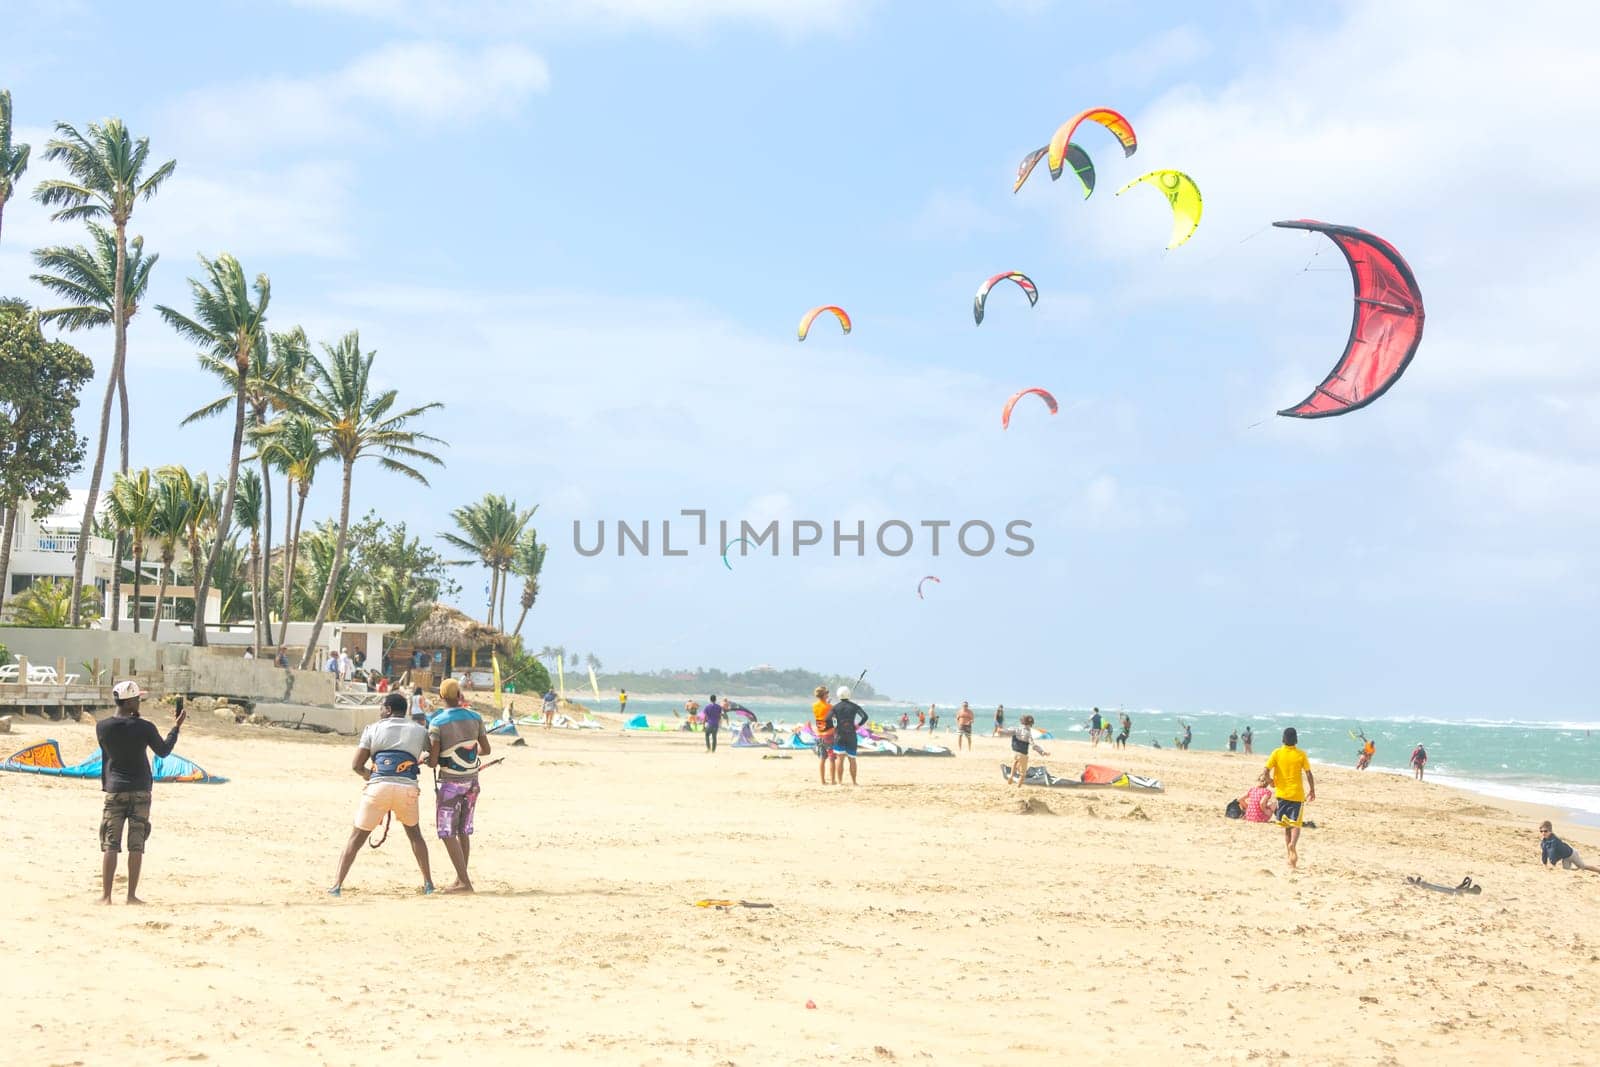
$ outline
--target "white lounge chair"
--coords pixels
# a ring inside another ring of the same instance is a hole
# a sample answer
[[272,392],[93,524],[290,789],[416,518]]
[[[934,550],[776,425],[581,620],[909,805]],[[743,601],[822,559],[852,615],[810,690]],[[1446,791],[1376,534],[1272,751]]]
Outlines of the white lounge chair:
[[0,683],[17,683],[19,676],[19,667],[15,664],[7,664],[5,665],[0,665]]

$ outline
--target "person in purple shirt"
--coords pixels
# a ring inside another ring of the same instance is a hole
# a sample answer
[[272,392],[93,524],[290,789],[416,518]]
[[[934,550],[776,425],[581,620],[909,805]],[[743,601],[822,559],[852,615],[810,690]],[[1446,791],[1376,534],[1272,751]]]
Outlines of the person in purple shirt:
[[712,693],[706,706],[701,711],[706,751],[714,753],[717,749],[717,743],[721,720],[725,711],[719,703],[716,695]]
[[129,856],[128,867],[127,904],[143,904],[136,894],[141,872],[145,844],[151,829],[150,816],[153,776],[146,749],[162,758],[174,750],[186,713],[179,702],[172,730],[163,738],[154,723],[140,717],[140,705],[143,691],[135,680],[123,680],[111,689],[118,711],[97,724],[96,733],[102,752],[101,779],[105,796],[100,831],[102,853],[102,904],[111,905],[113,885],[126,824]]

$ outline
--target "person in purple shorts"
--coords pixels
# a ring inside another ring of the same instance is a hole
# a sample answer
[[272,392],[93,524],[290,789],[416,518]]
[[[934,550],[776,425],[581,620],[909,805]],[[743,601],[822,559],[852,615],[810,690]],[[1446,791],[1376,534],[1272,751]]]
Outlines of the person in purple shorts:
[[480,790],[478,778],[482,757],[492,752],[480,715],[462,705],[460,684],[456,679],[445,679],[439,686],[440,697],[445,706],[429,719],[430,763],[436,767],[439,780],[436,802],[437,833],[444,845],[457,874],[457,882],[443,891],[447,893],[471,893],[473,889],[468,870],[475,807]]

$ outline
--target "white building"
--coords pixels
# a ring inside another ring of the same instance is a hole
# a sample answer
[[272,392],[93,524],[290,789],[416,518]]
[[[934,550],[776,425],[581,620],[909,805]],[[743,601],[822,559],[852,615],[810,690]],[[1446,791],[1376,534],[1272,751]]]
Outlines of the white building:
[[[24,499],[18,505],[8,570],[3,577],[7,601],[40,579],[49,578],[71,582],[87,494],[87,490],[73,490],[64,504],[51,515],[36,515],[32,501]],[[85,562],[84,583],[93,585],[104,593],[109,590],[113,574],[113,544],[104,538],[91,537]]]

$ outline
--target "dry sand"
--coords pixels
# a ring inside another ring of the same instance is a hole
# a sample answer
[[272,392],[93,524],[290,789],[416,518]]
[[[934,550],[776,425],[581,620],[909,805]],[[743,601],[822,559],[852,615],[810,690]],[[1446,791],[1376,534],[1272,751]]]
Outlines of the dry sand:
[[[952,759],[862,759],[860,787],[822,788],[810,753],[767,761],[762,750],[703,751],[700,736],[524,731],[527,748],[495,747],[507,762],[485,771],[473,855],[477,897],[425,897],[401,832],[359,858],[341,900],[325,896],[362,782],[349,771],[352,743],[197,721],[178,749],[231,783],[158,787],[139,909],[98,907],[97,784],[0,774],[5,884],[0,970],[7,1062],[34,1064],[536,1062],[751,1064],[828,1062],[1027,1063],[1062,1057],[1160,1057],[1165,1065],[1301,1058],[1328,1063],[1593,1063],[1600,1006],[1600,876],[1540,868],[1534,815],[1410,779],[1323,769],[1298,872],[1285,869],[1281,830],[1222,819],[1226,799],[1241,792],[1261,758],[1141,749],[1095,757],[1167,781],[1164,796],[1027,790],[1025,803],[1000,781],[1005,742],[980,737],[976,753]],[[6,744],[58,737],[70,762],[93,750],[92,728],[26,719]],[[1448,897],[1404,885],[1412,873],[1451,884],[1468,874],[1486,886],[1481,897]],[[1060,772],[1091,758],[1087,743],[1053,742],[1047,765]],[[772,910],[701,910],[691,903],[712,896],[772,903]],[[1600,858],[1600,833],[1561,827],[1580,850]],[[449,864],[428,830],[441,885]]]

